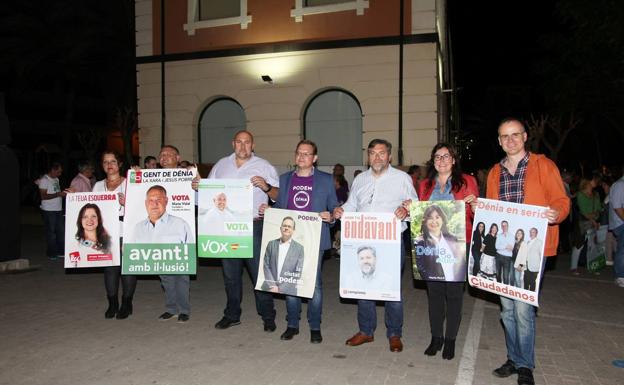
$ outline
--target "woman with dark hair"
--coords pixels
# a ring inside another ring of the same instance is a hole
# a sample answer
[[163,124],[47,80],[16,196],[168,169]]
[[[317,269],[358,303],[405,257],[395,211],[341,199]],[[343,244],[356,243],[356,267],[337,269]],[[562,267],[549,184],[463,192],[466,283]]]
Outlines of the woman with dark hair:
[[80,250],[86,248],[87,253],[110,254],[111,238],[104,227],[100,209],[96,204],[88,203],[80,209],[76,223],[77,227],[75,238],[78,242]]
[[472,275],[476,276],[479,272],[480,268],[480,260],[482,252],[481,249],[483,245],[483,241],[485,236],[485,225],[483,222],[479,222],[476,227],[473,233],[472,238],[472,242],[471,253],[473,258],[473,262]]
[[[439,143],[432,149],[430,159],[427,163],[426,176],[418,185],[417,193],[421,201],[452,200],[463,200],[465,204],[466,216],[466,241],[469,245],[472,232],[472,222],[474,214],[471,204],[475,202],[479,194],[476,180],[472,176],[462,173],[458,158],[454,149],[449,143]],[[451,360],[454,356],[455,340],[460,326],[464,284],[466,271],[462,271],[461,277],[454,276],[459,282],[435,281],[427,281],[429,305],[429,317],[432,336],[431,342],[425,351],[425,355],[435,355],[444,345],[443,358]],[[446,336],[443,332],[443,325],[446,318]],[[466,247],[462,247],[465,254]],[[465,258],[464,254],[460,257]]]
[[525,236],[525,232],[521,229],[516,230],[514,245],[512,252],[512,263],[515,269],[514,271],[513,282],[514,286],[521,288],[524,288],[522,277],[524,270],[526,270],[527,248],[525,241],[524,243]]
[[[136,288],[137,278],[133,275],[121,275],[121,266],[109,266],[104,268],[104,277],[106,292],[109,304],[105,314],[105,318],[109,318],[126,319],[132,312],[132,300]],[[121,173],[123,163],[120,155],[113,151],[105,151],[102,155],[102,167],[107,177],[94,185],[93,192],[117,192],[120,204],[119,217],[120,235],[122,232],[125,198],[125,179]],[[120,279],[122,284],[122,303],[119,308],[118,292]]]
[[484,238],[483,244],[481,250],[482,250],[479,275],[487,279],[496,280],[496,239],[498,231],[498,226],[495,222],[491,224],[488,234]]

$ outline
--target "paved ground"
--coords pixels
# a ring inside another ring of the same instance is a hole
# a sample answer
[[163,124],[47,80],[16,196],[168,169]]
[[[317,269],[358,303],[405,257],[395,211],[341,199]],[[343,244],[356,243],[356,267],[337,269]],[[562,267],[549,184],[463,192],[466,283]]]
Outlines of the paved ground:
[[[25,220],[23,227],[23,256],[42,266],[34,272],[0,276],[0,384],[176,384],[516,384],[516,378],[496,379],[490,371],[505,361],[504,339],[495,298],[477,299],[472,291],[465,294],[463,315],[455,360],[424,356],[423,352],[429,341],[426,294],[422,286],[413,283],[408,273],[404,275],[403,296],[405,304],[404,352],[389,353],[382,322],[373,343],[354,348],[345,346],[343,342],[357,330],[355,304],[341,301],[338,295],[338,260],[327,260],[324,266],[325,300],[322,329],[324,341],[321,345],[310,345],[307,325],[302,321],[301,334],[292,341],[280,341],[279,336],[286,326],[284,300],[276,300],[278,330],[274,333],[263,332],[260,318],[255,315],[251,283],[245,279],[242,324],[226,330],[216,330],[213,326],[221,317],[225,299],[220,266],[202,265],[191,285],[192,316],[189,323],[159,322],[156,318],[163,310],[164,298],[158,280],[151,278],[139,279],[133,316],[126,320],[106,320],[103,316],[106,303],[101,272],[65,271],[61,262],[48,262],[44,256],[42,229],[35,221]],[[597,276],[585,274],[574,278],[566,272],[567,258],[561,255],[557,268],[546,275],[537,324],[537,365],[535,376],[538,384],[624,384],[624,369],[612,365],[613,360],[624,359],[624,290],[613,285],[610,269]],[[383,307],[378,307],[379,320],[383,320]]]

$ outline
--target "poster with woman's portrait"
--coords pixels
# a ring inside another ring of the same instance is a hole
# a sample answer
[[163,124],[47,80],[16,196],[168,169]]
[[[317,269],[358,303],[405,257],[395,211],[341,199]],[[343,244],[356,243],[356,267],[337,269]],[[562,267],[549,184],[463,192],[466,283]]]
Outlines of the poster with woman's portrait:
[[312,298],[314,293],[319,257],[319,250],[322,220],[318,213],[302,211],[269,208],[264,212],[263,230],[257,282],[255,289],[264,291],[308,298]]
[[66,198],[65,247],[66,252],[65,259],[65,268],[73,268],[115,266],[120,266],[119,223],[118,213],[120,207],[117,193],[111,192],[104,192],[100,193],[69,193]]
[[468,280],[471,286],[533,305],[538,307],[538,291],[541,278],[546,234],[548,225],[546,217],[546,207],[483,199],[479,199],[475,213],[469,259]]
[[415,279],[433,281],[462,282],[466,280],[466,256],[465,203],[460,200],[449,200],[447,201],[423,201],[413,202],[410,208],[411,232],[413,242],[412,257],[413,274]]

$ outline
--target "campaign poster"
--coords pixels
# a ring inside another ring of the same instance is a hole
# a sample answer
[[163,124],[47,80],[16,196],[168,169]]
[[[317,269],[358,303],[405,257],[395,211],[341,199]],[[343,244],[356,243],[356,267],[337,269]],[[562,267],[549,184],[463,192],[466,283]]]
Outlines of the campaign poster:
[[445,201],[422,201],[412,202],[410,207],[411,229],[411,234],[413,242],[412,257],[412,263],[414,279],[431,281],[462,282],[466,281],[466,244],[465,203],[460,200],[449,200]]
[[198,190],[199,199],[198,222],[198,256],[210,258],[253,258],[253,186],[249,179],[201,179]]
[[100,193],[72,193],[67,195],[66,200],[65,239],[66,251],[64,267],[69,268],[120,266],[120,248],[119,244],[120,230],[118,213],[120,205],[118,201],[118,194],[114,192],[104,192]]
[[401,222],[393,213],[359,212],[344,212],[341,219],[340,297],[346,298],[391,301],[401,301]]
[[468,272],[468,280],[471,286],[533,305],[538,307],[538,292],[541,279],[546,235],[548,224],[546,217],[546,207],[485,199],[479,199],[474,217],[472,243],[470,249]]
[[262,242],[257,283],[255,289],[265,291],[308,298],[312,298],[315,287],[319,255],[320,238],[322,221],[318,213],[302,211],[268,208],[264,215]]
[[122,274],[147,275],[153,274],[174,275],[196,274],[195,201],[195,192],[192,188],[192,180],[196,172],[196,169],[140,169],[142,170],[128,170],[123,238]]

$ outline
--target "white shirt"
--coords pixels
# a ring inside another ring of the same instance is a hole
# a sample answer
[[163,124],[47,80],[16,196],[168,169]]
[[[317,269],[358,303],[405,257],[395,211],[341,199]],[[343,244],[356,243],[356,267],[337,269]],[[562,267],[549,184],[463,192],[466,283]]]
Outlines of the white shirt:
[[[513,246],[515,242],[513,235],[509,231],[505,234],[501,231],[497,235],[495,246],[498,254],[509,257],[511,257],[513,252]],[[511,246],[511,250],[506,249],[507,246]]]
[[[46,173],[40,178],[38,186],[42,190],[46,190],[46,194],[53,194],[61,192],[60,186],[59,179],[49,177]],[[41,200],[40,208],[44,211],[62,211],[62,198],[59,196],[51,199]]]
[[[234,152],[232,154],[219,160],[213,167],[208,177],[210,179],[222,179],[226,178],[241,179],[249,179],[254,176],[259,176],[264,178],[266,182],[275,187],[279,188],[279,178],[276,169],[267,161],[252,154],[251,158],[246,161],[242,166],[237,167]],[[258,217],[258,210],[259,206],[268,202],[268,195],[259,188],[254,187],[253,192],[253,203],[254,217]]]
[[204,224],[203,228],[206,234],[223,236],[224,235],[238,235],[234,232],[228,232],[225,227],[227,222],[235,221],[235,217],[231,210],[226,207],[223,211],[215,207],[214,207],[199,214],[198,219],[200,223]]
[[442,234],[437,241],[438,253],[437,262],[441,264],[445,277],[454,277],[454,273],[455,257],[452,249]]
[[541,260],[542,256],[543,242],[538,237],[534,239],[530,239],[526,242],[527,244],[527,269],[531,272],[539,272],[541,268]]
[[[112,191],[107,188],[106,179],[101,180],[95,183],[93,187],[92,192],[112,192],[121,193],[125,194],[126,185],[124,176],[122,178],[122,182]],[[125,208],[123,205],[119,204],[119,208],[118,215],[119,217],[123,217],[125,212]],[[121,237],[123,233],[123,221],[119,220],[119,233]],[[118,203],[119,201],[119,196],[118,198]]]
[[166,243],[170,244],[177,243],[190,243],[194,242],[189,225],[183,219],[169,214],[165,212],[153,225],[148,218],[136,224],[131,239],[127,243]]
[[[387,212],[394,213],[396,209],[400,207],[403,201],[409,199],[413,201],[418,201],[418,197],[412,183],[412,179],[408,174],[389,165],[388,169],[384,173],[376,178],[370,168],[366,171],[358,175],[353,182],[349,197],[347,201],[342,207],[344,211],[369,212]],[[407,225],[402,222],[402,230],[406,229]]]
[[624,177],[622,177],[611,186],[609,196],[609,229],[612,230],[624,224],[624,221],[619,217],[615,211],[615,208],[624,208]]
[[292,238],[285,242],[280,241],[279,246],[278,263],[278,267],[277,271],[278,277],[273,277],[277,280],[279,280],[285,259],[291,244]]

